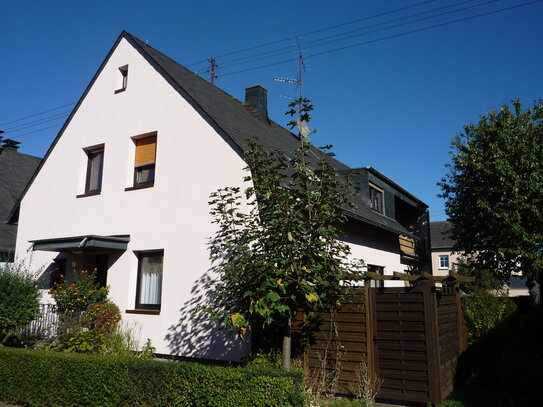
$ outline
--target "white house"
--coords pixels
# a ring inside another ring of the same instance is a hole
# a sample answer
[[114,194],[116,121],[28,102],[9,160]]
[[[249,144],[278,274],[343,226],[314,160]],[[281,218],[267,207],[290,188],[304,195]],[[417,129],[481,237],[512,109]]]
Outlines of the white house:
[[[56,138],[8,219],[18,225],[16,252],[19,258],[28,257],[32,251],[34,265],[46,265],[48,272],[59,267],[69,277],[72,270],[97,268],[101,283],[109,286],[112,299],[120,307],[125,321],[132,321],[141,327],[141,339],[150,338],[159,353],[208,359],[237,360],[249,349],[247,344],[219,330],[210,323],[191,324],[189,310],[202,299],[201,282],[211,268],[206,240],[214,234],[208,204],[209,194],[224,186],[242,186],[243,153],[247,139],[256,136],[267,147],[293,151],[299,142],[294,135],[269,119],[267,113],[266,90],[260,86],[248,87],[245,103],[240,102],[127,32],[123,32],[116,41]],[[353,169],[354,179],[360,187],[356,210],[349,211],[345,239],[350,245],[354,256],[366,261],[370,269],[387,274],[397,271],[429,272],[428,212],[425,204],[373,168]],[[350,167],[330,158],[338,170],[347,171]],[[315,156],[323,154],[314,148]]]

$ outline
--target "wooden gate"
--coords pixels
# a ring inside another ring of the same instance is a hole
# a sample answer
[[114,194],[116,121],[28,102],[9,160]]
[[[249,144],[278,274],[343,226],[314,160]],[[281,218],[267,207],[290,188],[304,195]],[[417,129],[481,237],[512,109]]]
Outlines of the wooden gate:
[[397,288],[371,289],[369,294],[372,312],[372,323],[373,357],[376,375],[381,381],[378,397],[391,400],[440,403],[452,392],[457,359],[465,347],[463,321],[457,290],[452,288],[438,288],[428,285],[411,288]]
[[[381,399],[407,402],[440,403],[452,392],[458,358],[465,349],[467,342],[467,332],[460,304],[458,288],[439,288],[429,284],[424,286],[397,288],[376,288],[362,287],[354,289],[352,297],[335,313],[322,313],[318,315],[320,324],[312,331],[311,340],[305,345],[304,364],[309,382],[317,385],[312,388],[348,395],[358,395],[364,382],[374,386],[379,382],[377,398]],[[366,369],[370,377],[362,381],[360,375]],[[303,321],[298,319],[295,331],[300,332]]]

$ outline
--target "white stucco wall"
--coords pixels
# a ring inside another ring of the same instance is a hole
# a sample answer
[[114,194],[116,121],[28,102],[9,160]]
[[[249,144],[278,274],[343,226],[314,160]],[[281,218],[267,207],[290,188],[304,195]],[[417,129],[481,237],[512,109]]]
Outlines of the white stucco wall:
[[[208,207],[209,194],[221,187],[241,185],[243,161],[201,117],[143,58],[124,38],[113,54],[45,163],[21,204],[16,253],[19,259],[27,258],[30,240],[94,234],[99,235],[129,234],[131,238],[128,248],[117,260],[111,255],[107,281],[112,299],[123,311],[123,321],[141,327],[141,339],[150,338],[159,353],[175,353],[185,356],[237,360],[245,351],[246,344],[201,325],[192,326],[188,318],[187,303],[196,298],[192,290],[197,289],[197,281],[210,267],[206,241],[214,232]],[[134,310],[138,261],[134,250],[164,249],[162,302],[160,315],[124,314],[125,310]],[[130,137],[157,131],[156,171],[154,188],[124,191],[132,185],[134,160],[134,144]],[[82,148],[105,143],[102,190],[100,195],[78,198],[84,191],[87,157]],[[58,253],[37,251],[33,253],[33,267],[48,266]],[[128,85],[126,91],[116,94],[119,67],[128,64]],[[83,267],[76,259],[75,268]]]
[[[343,239],[350,247],[352,258],[361,259],[368,265],[384,267],[384,275],[391,275],[395,272],[408,272],[408,266],[402,263],[399,248],[398,236],[392,233],[384,231],[368,225],[356,222],[349,222],[346,229],[346,235]],[[406,282],[398,280],[388,280],[384,282],[384,287],[404,287]]]

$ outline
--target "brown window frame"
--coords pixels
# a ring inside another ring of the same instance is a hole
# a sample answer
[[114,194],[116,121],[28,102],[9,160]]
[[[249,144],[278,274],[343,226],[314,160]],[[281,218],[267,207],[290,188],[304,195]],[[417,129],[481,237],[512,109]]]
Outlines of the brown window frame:
[[[77,195],[78,198],[88,196],[98,195],[101,194],[103,179],[103,172],[105,156],[105,143],[100,144],[89,147],[83,149],[87,157],[87,163],[84,194]],[[92,164],[92,159],[95,155],[101,153],[102,157],[100,172],[100,187],[95,189],[90,189],[91,176]]]
[[[158,249],[156,250],[148,250],[134,251],[134,254],[137,256],[138,260],[137,281],[136,290],[135,311],[144,310],[149,310],[160,311],[161,307],[162,299],[162,278],[161,280],[160,290],[161,292],[160,298],[161,302],[160,304],[142,304],[140,297],[141,284],[142,274],[142,258],[147,257],[151,257],[160,255],[162,258],[162,263],[164,260],[164,249]],[[162,271],[162,276],[163,278],[163,269]]]
[[[369,191],[370,205],[371,209],[379,213],[384,214],[384,190],[370,183],[369,186]],[[378,193],[380,196],[380,207],[377,207],[375,197]]]
[[[157,132],[152,132],[132,137],[132,141],[133,141],[136,147],[134,157],[134,163],[133,186],[131,187],[125,188],[125,191],[135,190],[140,189],[152,187],[154,186],[156,173],[156,164],[157,142],[158,141]],[[150,163],[146,163],[141,165],[136,165],[137,145],[137,141],[146,139],[147,138],[153,138],[155,139],[154,143],[155,147],[154,156],[154,162]],[[152,169],[153,173],[153,177],[152,181],[138,182],[138,178],[139,172],[143,169]]]
[[128,73],[128,64],[118,68],[119,72],[121,76],[121,87],[113,92],[116,94],[124,91],[127,89]]

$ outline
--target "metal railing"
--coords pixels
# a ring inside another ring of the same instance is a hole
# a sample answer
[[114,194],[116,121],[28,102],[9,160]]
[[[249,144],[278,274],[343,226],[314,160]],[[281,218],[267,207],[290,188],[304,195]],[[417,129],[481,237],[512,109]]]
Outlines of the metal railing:
[[66,322],[70,320],[78,322],[82,314],[81,310],[62,311],[54,304],[40,304],[38,310],[34,319],[19,329],[19,336],[22,338],[31,338],[48,339],[59,335],[66,327]]

